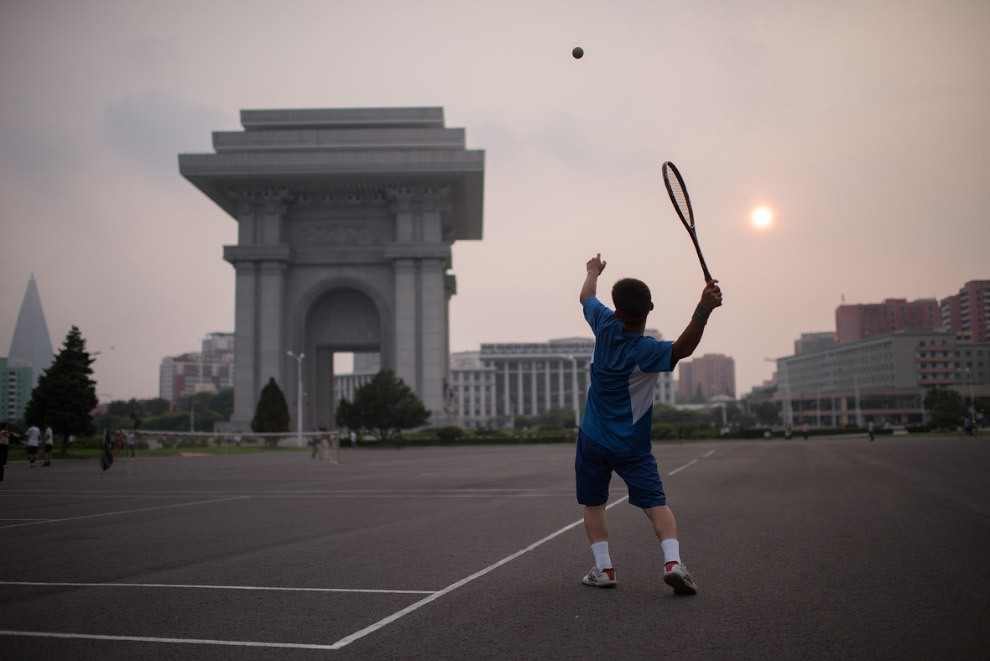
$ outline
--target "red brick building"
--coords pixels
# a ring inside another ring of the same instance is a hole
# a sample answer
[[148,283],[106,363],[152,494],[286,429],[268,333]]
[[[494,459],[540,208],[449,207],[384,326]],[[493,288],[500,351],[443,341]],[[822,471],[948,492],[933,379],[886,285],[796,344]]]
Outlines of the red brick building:
[[699,393],[705,402],[717,394],[735,396],[735,367],[733,358],[719,354],[706,354],[688,362],[682,361],[678,363],[679,391],[679,403],[691,402]]
[[869,304],[841,305],[836,310],[836,339],[839,344],[854,342],[871,337],[901,330],[918,329],[933,329],[942,325],[942,314],[937,299],[922,299],[910,302],[905,299],[886,299],[883,303]]
[[966,283],[960,290],[958,294],[943,299],[940,304],[940,315],[941,325],[957,333],[970,333],[974,342],[990,342],[990,333],[987,328],[990,324],[990,280],[975,280]]

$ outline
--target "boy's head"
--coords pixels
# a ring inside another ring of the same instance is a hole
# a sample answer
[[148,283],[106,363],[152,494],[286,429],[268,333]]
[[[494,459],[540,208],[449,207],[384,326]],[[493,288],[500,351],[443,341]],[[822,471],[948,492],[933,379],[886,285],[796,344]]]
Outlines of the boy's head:
[[638,279],[630,278],[624,278],[614,284],[612,290],[612,298],[617,317],[623,322],[631,324],[637,324],[645,322],[647,315],[653,308],[650,291],[647,285]]

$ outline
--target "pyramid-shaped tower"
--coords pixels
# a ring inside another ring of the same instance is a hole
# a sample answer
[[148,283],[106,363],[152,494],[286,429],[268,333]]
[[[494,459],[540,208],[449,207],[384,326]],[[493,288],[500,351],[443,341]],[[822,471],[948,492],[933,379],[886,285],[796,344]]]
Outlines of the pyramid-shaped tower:
[[21,305],[8,355],[8,367],[32,367],[32,388],[36,385],[41,374],[50,366],[54,359],[53,350],[36,282],[32,273]]

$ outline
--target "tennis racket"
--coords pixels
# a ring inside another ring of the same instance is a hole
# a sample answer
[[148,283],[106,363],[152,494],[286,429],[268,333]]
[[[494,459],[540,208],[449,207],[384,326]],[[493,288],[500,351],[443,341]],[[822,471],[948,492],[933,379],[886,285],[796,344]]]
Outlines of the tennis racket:
[[697,237],[693,211],[689,195],[680,172],[672,162],[667,161],[662,164],[662,172],[665,185],[672,203],[680,219],[690,236],[696,250],[706,282],[711,281],[712,277],[705,262]]

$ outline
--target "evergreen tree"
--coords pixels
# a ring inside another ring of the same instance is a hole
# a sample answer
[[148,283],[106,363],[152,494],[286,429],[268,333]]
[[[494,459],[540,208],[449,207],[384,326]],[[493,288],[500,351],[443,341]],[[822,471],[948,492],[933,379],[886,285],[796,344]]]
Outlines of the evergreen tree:
[[353,403],[341,398],[336,413],[337,424],[354,430],[367,429],[376,435],[380,441],[385,442],[396,432],[425,425],[429,419],[430,413],[409,386],[391,370],[385,369],[374,376],[372,380],[356,389]]
[[262,390],[251,425],[252,430],[259,433],[273,433],[288,432],[290,428],[290,416],[288,406],[284,394],[272,376]]
[[62,455],[66,454],[70,435],[90,435],[94,432],[91,413],[97,406],[96,383],[91,377],[92,373],[91,364],[95,361],[85,349],[85,341],[77,327],[72,326],[59,353],[52,364],[40,377],[25,412],[27,423],[39,425],[51,424],[53,431],[62,438]]

